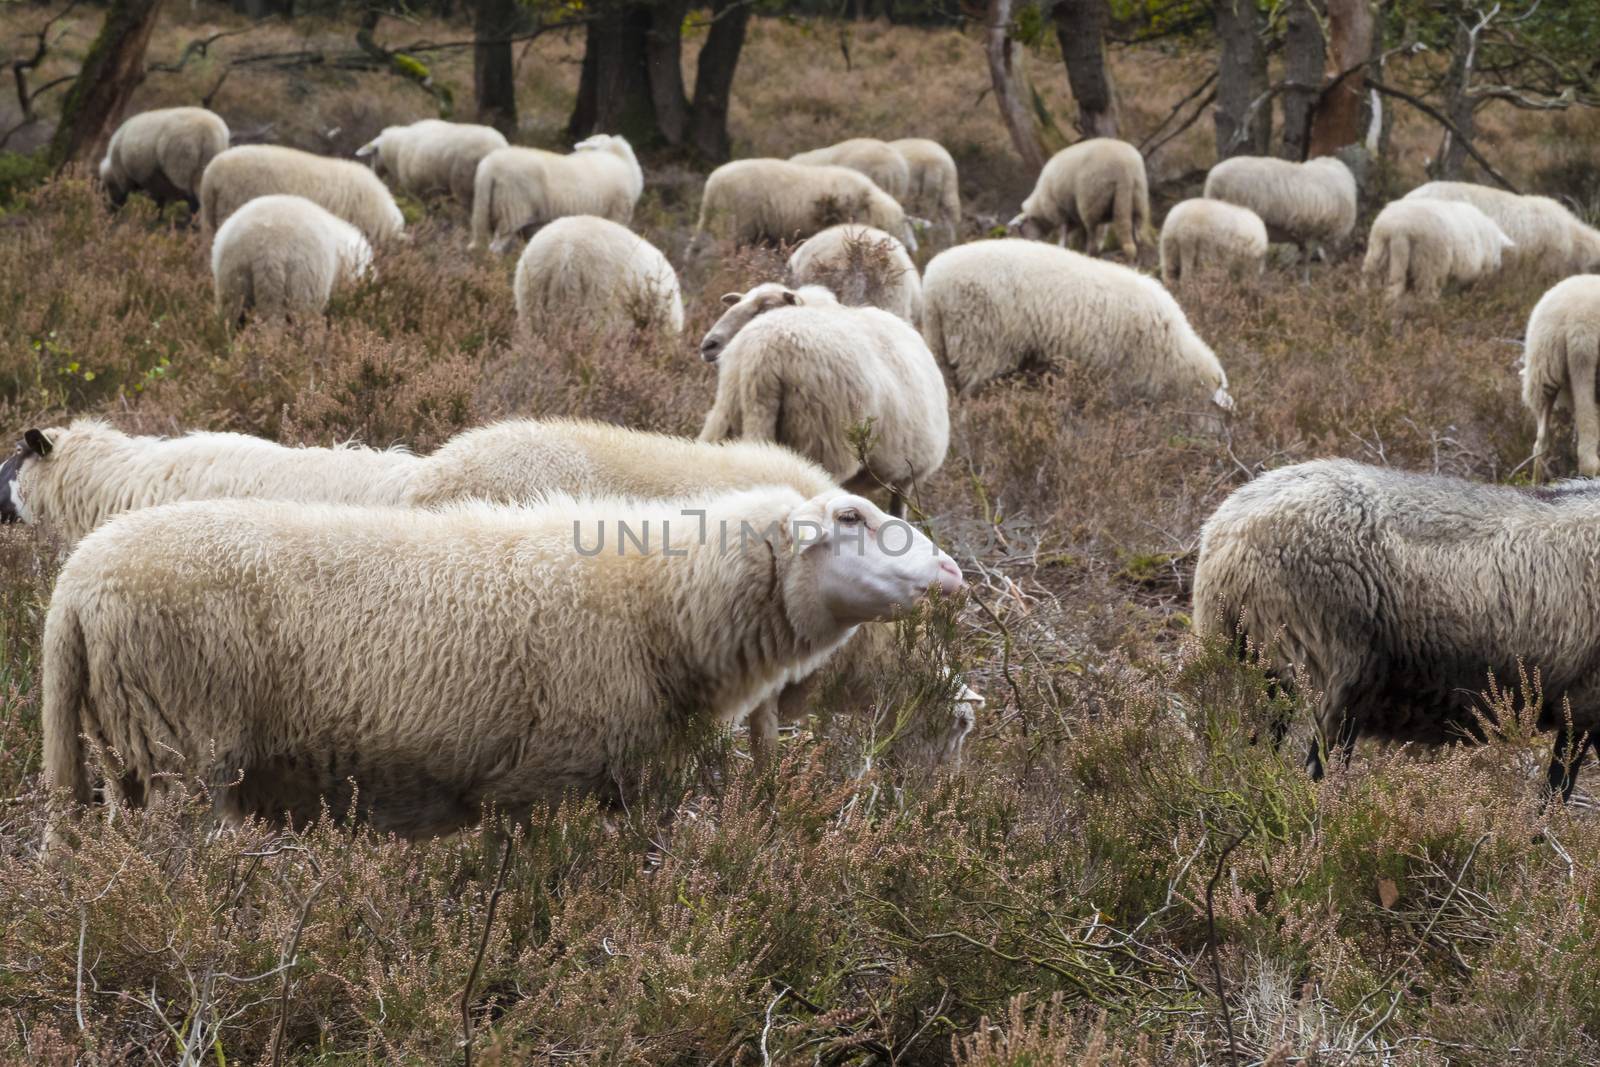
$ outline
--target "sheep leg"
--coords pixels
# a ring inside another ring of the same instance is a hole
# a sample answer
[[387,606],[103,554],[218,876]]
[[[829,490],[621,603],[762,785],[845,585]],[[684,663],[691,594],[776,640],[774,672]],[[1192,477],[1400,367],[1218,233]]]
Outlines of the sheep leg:
[[1542,398],[1536,417],[1536,437],[1532,457],[1532,479],[1535,485],[1544,481],[1545,456],[1548,443],[1548,433],[1553,404],[1553,400],[1549,398]]
[[1356,733],[1355,723],[1347,706],[1350,689],[1348,685],[1330,683],[1322,698],[1317,719],[1319,728],[1312,738],[1306,760],[1306,768],[1313,781],[1320,781],[1325,775],[1325,757],[1330,750],[1323,745],[1331,745],[1331,751],[1339,755],[1342,765],[1347,765],[1353,753]]
[[899,488],[892,488],[890,493],[888,511],[891,517],[898,519],[903,519],[906,507],[904,495]]
[[1569,377],[1574,419],[1578,440],[1578,462],[1580,474],[1585,477],[1600,475],[1600,410],[1597,406],[1596,391],[1596,375],[1600,354],[1593,347],[1586,350],[1569,352]]
[[770,767],[776,754],[779,718],[778,698],[773,697],[762,701],[747,717],[752,755],[758,770]]

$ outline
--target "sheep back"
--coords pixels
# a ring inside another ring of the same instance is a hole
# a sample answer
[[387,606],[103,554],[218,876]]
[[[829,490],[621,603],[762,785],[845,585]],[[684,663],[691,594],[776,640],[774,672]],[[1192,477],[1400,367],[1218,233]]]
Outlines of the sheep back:
[[801,164],[777,159],[747,159],[725,164],[715,169],[706,181],[695,239],[696,245],[713,234],[728,237],[739,243],[791,241],[813,235],[830,226],[848,222],[864,223],[899,237],[910,249],[916,246],[900,204],[862,174],[846,167]]
[[1299,163],[1268,157],[1238,156],[1217,163],[1207,175],[1203,196],[1249,208],[1262,219],[1273,239],[1305,245],[1319,243],[1336,245],[1344,241],[1354,228],[1357,212],[1357,187],[1353,174],[1343,162],[1330,156]]
[[1520,265],[1565,274],[1600,271],[1600,231],[1583,223],[1560,203],[1548,197],[1518,194],[1471,183],[1438,181],[1426,183],[1407,194],[1404,200],[1431,199],[1467,203],[1479,209],[1499,226],[1515,246],[1508,253]]
[[1442,200],[1404,199],[1388,203],[1373,222],[1362,272],[1370,282],[1388,272],[1387,294],[1394,299],[1411,289],[1430,299],[1437,298],[1447,283],[1469,284],[1500,271],[1503,253],[1513,244],[1491,218],[1469,203]]
[[791,282],[796,286],[813,285],[823,286],[845,305],[878,307],[891,312],[915,326],[921,323],[922,311],[921,282],[914,262],[901,242],[886,232],[856,223],[831,227],[805,240],[791,255],[787,267]]
[[569,216],[552,222],[534,235],[520,255],[513,284],[519,322],[526,329],[541,329],[567,322],[637,325],[646,328],[663,329],[676,336],[683,330],[684,310],[677,275],[664,255],[646,240],[613,221],[593,216]]
[[1058,369],[1077,362],[1110,379],[1115,390],[1231,409],[1226,375],[1211,349],[1194,331],[1176,302],[1159,283],[1132,269],[1035,241],[1004,239],[974,242],[941,253],[930,262],[924,276],[924,332],[935,355],[949,371],[957,390],[967,395],[985,382],[1025,369],[1033,360]]
[[869,138],[853,138],[827,147],[797,154],[788,158],[790,162],[811,165],[832,165],[845,167],[863,174],[882,190],[898,201],[904,203],[910,187],[910,167],[906,158],[893,146],[881,140]]
[[181,198],[197,204],[203,173],[212,159],[228,148],[230,133],[222,117],[201,107],[180,107],[145,111],[124,121],[114,133],[99,167],[99,177],[118,203],[132,191],[142,190],[161,203]]
[[1040,237],[1060,226],[1064,243],[1072,234],[1082,234],[1086,250],[1093,251],[1093,240],[1100,226],[1114,224],[1123,253],[1134,256],[1138,238],[1149,231],[1151,217],[1146,166],[1142,155],[1134,145],[1112,138],[1091,138],[1058,151],[1045,165],[1030,196],[1022,204],[1022,219],[1041,227]]
[[1253,211],[1223,201],[1198,198],[1184,201],[1174,206],[1167,214],[1160,233],[1160,262],[1163,281],[1168,285],[1212,264],[1234,271],[1252,271],[1258,274],[1264,267],[1269,245],[1265,224]]
[[474,181],[472,225],[473,246],[505,251],[518,234],[532,231],[560,217],[591,214],[627,226],[642,192],[644,176],[626,139],[599,134],[581,143],[568,155],[515,146],[497,149],[483,157],[477,168]]
[[201,215],[206,228],[213,234],[228,217],[255,197],[277,194],[297,195],[309,200],[356,227],[373,245],[400,237],[404,224],[404,217],[384,183],[367,167],[349,160],[334,159],[280,146],[250,145],[231,148],[217,155],[206,169],[201,184]]
[[358,280],[369,269],[373,250],[358,229],[307,199],[298,196],[272,195],[253,199],[227,218],[214,236],[211,259],[217,306],[224,317],[234,321],[248,308],[263,318],[322,313],[336,285]]

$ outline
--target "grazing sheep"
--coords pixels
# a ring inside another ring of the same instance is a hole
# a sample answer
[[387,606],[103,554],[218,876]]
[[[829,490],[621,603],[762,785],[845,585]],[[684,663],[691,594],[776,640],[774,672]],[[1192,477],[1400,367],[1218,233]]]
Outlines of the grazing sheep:
[[949,152],[936,141],[919,138],[909,138],[889,142],[906,160],[909,170],[909,189],[902,202],[908,209],[938,223],[943,228],[946,243],[952,243],[956,240],[961,219],[960,195],[957,167]]
[[108,519],[122,512],[178,501],[240,497],[283,501],[397,504],[420,459],[402,450],[377,450],[348,445],[331,448],[296,448],[237,433],[193,433],[177,438],[130,436],[96,419],[77,419],[65,427],[27,430],[11,459],[0,470],[0,494],[5,520],[37,524],[70,546]]
[[[507,420],[458,435],[420,463],[402,499],[407,506],[434,508],[471,499],[501,504],[525,504],[553,491],[579,496],[624,496],[647,499],[679,497],[765,486],[785,486],[810,499],[838,486],[825,470],[787,448],[770,442],[738,441],[711,444],[584,420]],[[808,678],[821,661],[792,670],[790,684],[749,713],[752,750],[763,763],[774,749],[779,724],[804,718]]]
[[[718,364],[717,396],[699,438],[712,444],[736,437],[782,442],[819,463],[844,486],[861,491],[888,486],[891,515],[903,514],[905,495],[942,465],[949,443],[948,398],[941,373],[921,336],[901,318],[876,308],[853,308],[826,302],[802,302],[803,297],[772,282],[748,291],[723,317],[743,324],[728,342],[720,321],[700,347],[704,360]],[[864,464],[851,437],[852,427],[870,425]],[[749,307],[771,307],[774,291],[783,305],[751,315]]]
[[44,780],[85,804],[91,797],[83,734],[119,757],[105,781],[113,800],[141,805],[174,773],[203,778],[222,817],[308,822],[323,809],[360,816],[380,830],[415,836],[449,832],[477,820],[487,804],[518,813],[576,792],[625,797],[650,763],[670,762],[712,729],[737,722],[801,664],[847,640],[857,625],[907,610],[932,586],[953,594],[962,585],[959,569],[920,533],[839,489],[808,500],[790,488],[767,489],[674,501],[552,498],[531,509],[469,504],[436,512],[230,500],[172,505],[124,515],[86,539],[61,570],[44,629]]
[[302,196],[270,195],[253,199],[230,216],[217,231],[212,246],[212,269],[218,310],[230,321],[237,321],[247,308],[264,318],[322,313],[336,285],[361,279],[371,265],[372,249],[358,229]]
[[1167,214],[1160,232],[1160,262],[1163,282],[1169,287],[1208,266],[1220,266],[1234,273],[1261,273],[1264,269],[1268,246],[1266,226],[1254,212],[1219,200],[1191,199],[1177,204]]
[[787,267],[791,282],[798,286],[813,284],[830,289],[842,304],[853,306],[874,306],[892,312],[913,325],[920,325],[922,310],[921,282],[914,263],[903,244],[891,235],[868,226],[846,224],[829,228],[807,239],[791,255]]
[[447,193],[463,204],[471,206],[476,169],[480,161],[491,152],[508,146],[507,140],[498,130],[488,126],[427,119],[404,126],[388,126],[374,139],[356,151],[357,158],[372,158],[374,171],[381,176],[392,176],[402,190],[418,198]]
[[1512,255],[1520,264],[1563,275],[1600,271],[1600,231],[1583,223],[1557,201],[1547,197],[1517,194],[1472,183],[1438,181],[1427,183],[1411,191],[1404,199],[1432,199],[1470,203],[1492,219],[1515,245]]
[[201,216],[206,229],[213,234],[229,216],[253,198],[273,194],[301,195],[355,226],[374,245],[402,236],[404,217],[384,183],[368,168],[352,161],[328,158],[282,146],[248,145],[231,148],[217,155],[206,168],[201,183]]
[[520,146],[498,149],[484,157],[478,166],[475,179],[472,216],[472,247],[507,252],[519,235],[526,235],[559,217],[592,214],[627,226],[643,190],[644,176],[628,140],[620,136],[598,134],[579,142],[569,156]]
[[124,121],[113,135],[98,168],[99,179],[119,207],[133,190],[143,191],[161,205],[181,198],[197,211],[202,175],[213,158],[228,148],[230,134],[224,119],[203,107],[178,107],[146,111]]
[[830,226],[846,222],[860,222],[899,237],[911,252],[917,251],[915,235],[900,204],[862,174],[844,167],[804,165],[783,160],[762,158],[735,161],[716,168],[706,180],[698,223],[690,249],[695,255],[704,250],[713,236],[729,237],[737,243],[784,242],[808,237]]
[[1096,240],[1106,226],[1114,227],[1121,251],[1131,260],[1137,257],[1136,239],[1153,240],[1146,166],[1142,154],[1132,144],[1112,138],[1090,138],[1057,152],[1045,165],[1030,196],[1022,203],[1022,211],[1008,223],[1012,234],[1038,240],[1059,229],[1063,247],[1081,237],[1084,251],[1095,252]]
[[[1320,777],[1325,744],[1348,753],[1359,736],[1439,744],[1473,733],[1490,671],[1502,686],[1516,685],[1521,669],[1538,673],[1543,698],[1540,725],[1562,731],[1549,772],[1550,787],[1570,794],[1583,750],[1577,751],[1569,773],[1562,758],[1580,736],[1588,746],[1600,735],[1600,600],[1600,557],[1593,532],[1600,527],[1600,485],[1531,492],[1336,460],[1303,463],[1269,472],[1235,491],[1204,524],[1194,584],[1193,616],[1199,633],[1244,637],[1284,685],[1302,668],[1317,699],[1319,743],[1313,742],[1307,766]],[[1562,725],[1564,701],[1571,702],[1571,726]]]
[[1448,281],[1467,285],[1500,271],[1504,251],[1512,247],[1512,242],[1494,221],[1470,203],[1442,200],[1404,199],[1388,203],[1373,222],[1362,272],[1368,284],[1376,281],[1387,270],[1389,281],[1386,291],[1389,299],[1398,299],[1410,289],[1431,300],[1437,298]]
[[1233,408],[1226,375],[1210,348],[1194,332],[1176,301],[1157,281],[1129,268],[1035,241],[1004,239],[971,243],[939,254],[929,263],[924,279],[924,333],[935,356],[949,369],[956,389],[967,396],[984,383],[1038,364],[1059,367],[1077,362],[1110,377],[1120,390],[1192,404]]
[[1334,157],[1322,157],[1301,163],[1266,157],[1239,156],[1219,162],[1208,172],[1203,196],[1249,208],[1262,219],[1272,240],[1297,244],[1308,268],[1313,250],[1342,244],[1354,228],[1357,212],[1357,184],[1347,164]]
[[684,323],[684,309],[677,276],[667,258],[647,241],[621,225],[599,217],[585,215],[562,218],[550,223],[532,237],[518,260],[513,288],[519,323],[526,330],[540,330],[567,322],[629,324],[681,334]]
[[869,138],[852,138],[827,147],[797,154],[788,158],[790,162],[808,165],[828,165],[845,167],[863,174],[897,201],[905,202],[910,184],[910,171],[908,162],[904,155],[893,146],[881,140]]
[[1545,293],[1535,307],[1528,322],[1524,365],[1521,372],[1523,404],[1536,416],[1536,440],[1534,448],[1534,469],[1536,481],[1541,475],[1547,451],[1550,416],[1557,406],[1573,410],[1578,442],[1579,472],[1586,477],[1600,476],[1600,409],[1597,405],[1597,369],[1600,365],[1600,276],[1580,275],[1565,279]]

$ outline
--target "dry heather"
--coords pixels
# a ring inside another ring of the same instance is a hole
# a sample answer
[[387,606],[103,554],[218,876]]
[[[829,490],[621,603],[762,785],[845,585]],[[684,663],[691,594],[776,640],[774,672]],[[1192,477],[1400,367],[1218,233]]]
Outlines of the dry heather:
[[[59,858],[40,861],[38,638],[56,557],[27,530],[0,530],[0,1062],[450,1062],[461,1057],[465,1009],[477,1062],[1178,1065],[1201,1063],[1600,1064],[1600,827],[1588,802],[1542,812],[1536,791],[1545,747],[1518,692],[1493,698],[1489,744],[1437,752],[1370,749],[1316,786],[1299,771],[1305,718],[1281,753],[1252,741],[1279,711],[1258,673],[1188,638],[1187,599],[1199,524],[1230,490],[1264,468],[1331,454],[1487,479],[1520,479],[1532,436],[1518,403],[1515,342],[1540,286],[1513,280],[1395,316],[1349,258],[1318,272],[1310,290],[1279,270],[1241,284],[1201,281],[1180,298],[1228,371],[1238,410],[1224,434],[1197,433],[1186,413],[1114,404],[1073,374],[1002,383],[953,406],[951,459],[915,502],[967,571],[974,593],[851,651],[817,689],[810,728],[786,738],[780,767],[755,773],[741,737],[714,739],[697,765],[617,814],[580,803],[520,830],[505,862],[492,835],[408,844],[329,824],[290,835],[258,826],[213,834],[203,793],[158,810],[87,819]],[[144,200],[112,218],[80,175],[40,187],[0,222],[0,423],[8,433],[89,411],[141,432],[234,428],[292,442],[362,441],[430,448],[459,429],[506,414],[579,415],[692,434],[711,401],[715,375],[692,352],[726,292],[782,276],[783,251],[755,251],[687,274],[685,341],[613,331],[531,341],[515,333],[510,262],[466,253],[462,219],[445,212],[379,258],[376,277],[336,296],[325,322],[232,331],[213,312],[201,238],[158,218]],[[855,26],[845,73],[835,27],[759,23],[734,96],[740,147],[776,154],[853,134],[942,136],[973,174],[1020,180],[988,109],[975,42],[954,32]],[[383,121],[420,114],[418,90],[378,75],[327,74],[295,130],[341,126],[353,146]],[[909,757],[954,665],[989,698],[961,771],[935,774]],[[529,53],[524,105],[533,138],[553,133],[575,77],[576,42],[547,41]],[[650,168],[643,233],[680,263],[696,197],[686,171]],[[1138,121],[1153,123],[1191,82],[1192,58],[1117,61]],[[1558,163],[1560,131],[1589,119],[1517,115],[1527,169]],[[225,17],[180,4],[156,45],[167,50]],[[269,75],[239,72],[218,105],[245,109]],[[188,73],[151,77],[148,103],[166,102]],[[903,64],[941,71],[929,91],[911,93]],[[1162,165],[1200,163],[1201,139]]]

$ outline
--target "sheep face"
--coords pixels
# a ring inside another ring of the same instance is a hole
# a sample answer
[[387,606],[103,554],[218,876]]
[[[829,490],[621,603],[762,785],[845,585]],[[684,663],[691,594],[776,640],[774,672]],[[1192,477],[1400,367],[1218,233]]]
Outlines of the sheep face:
[[29,524],[33,523],[33,516],[24,502],[21,485],[24,468],[32,460],[45,459],[53,449],[53,444],[43,432],[37,429],[29,429],[11,457],[0,465],[0,522],[8,524],[18,522]]
[[804,584],[790,603],[814,602],[835,626],[845,627],[892,617],[913,607],[933,586],[952,596],[965,585],[956,563],[913,526],[890,517],[865,498],[838,491],[814,498],[794,511],[789,524],[801,557],[789,580]]
[[715,363],[727,346],[741,329],[760,314],[779,307],[801,305],[805,302],[796,292],[778,283],[764,283],[744,293],[727,293],[721,299],[728,308],[702,340],[699,350],[703,359],[709,363]]
[[1030,240],[1045,240],[1053,228],[1042,219],[1023,212],[1012,218],[1007,224],[1008,236],[1019,237]]

